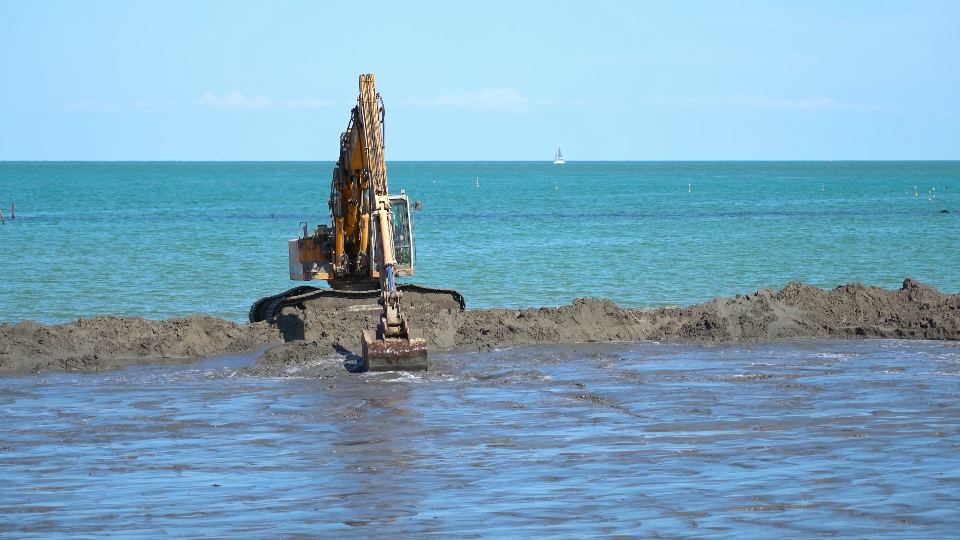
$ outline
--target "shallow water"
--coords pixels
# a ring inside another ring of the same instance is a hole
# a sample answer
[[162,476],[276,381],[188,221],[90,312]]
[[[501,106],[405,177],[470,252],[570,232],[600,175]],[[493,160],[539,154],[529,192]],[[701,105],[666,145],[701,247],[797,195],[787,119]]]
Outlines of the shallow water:
[[[948,342],[805,340],[758,344],[694,345],[645,343],[527,347],[485,353],[434,354],[431,373],[347,375],[324,379],[252,377],[241,372],[253,357],[225,357],[185,366],[135,367],[122,371],[83,375],[62,373],[0,378],[0,465],[5,483],[0,493],[0,533],[17,537],[98,536],[296,537],[329,534],[406,537],[428,533],[459,537],[543,535],[577,537],[608,535],[747,538],[834,536],[941,538],[953,536],[960,525],[960,344]],[[341,356],[319,361],[342,364]]]

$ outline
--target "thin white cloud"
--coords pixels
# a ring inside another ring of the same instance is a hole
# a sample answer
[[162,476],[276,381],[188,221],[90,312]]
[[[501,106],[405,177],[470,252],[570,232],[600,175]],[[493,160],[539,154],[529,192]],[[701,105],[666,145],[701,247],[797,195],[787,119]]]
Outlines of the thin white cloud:
[[111,113],[124,112],[130,110],[131,106],[125,103],[113,101],[102,101],[87,100],[77,102],[67,103],[62,106],[64,110],[75,113]]
[[769,108],[811,109],[836,107],[838,104],[831,99],[826,97],[822,97],[805,100],[792,100],[768,98],[769,97],[740,94],[731,99],[735,103],[741,105]]
[[286,106],[296,108],[316,108],[337,105],[338,103],[336,102],[317,99],[299,99],[295,100],[290,100],[285,103]]
[[838,108],[844,109],[855,110],[861,112],[893,112],[886,107],[882,105],[876,104],[838,104]]
[[179,105],[179,101],[172,100],[170,101],[141,101],[136,103],[134,107],[141,108],[148,108],[170,106],[174,106]]
[[863,112],[873,112],[886,111],[887,109],[881,105],[838,102],[828,97],[820,97],[808,99],[794,100],[745,94],[740,94],[727,98],[716,97],[690,98],[676,98],[654,97],[650,101],[658,103],[681,105],[732,106],[805,110],[853,110]]
[[420,100],[411,103],[418,105],[449,106],[496,110],[526,110],[532,105],[542,105],[550,103],[542,100],[532,100],[514,90],[501,88],[502,89],[487,89],[461,94],[445,94],[437,98]]
[[507,89],[485,89],[475,92],[471,92],[463,94],[446,94],[437,98],[436,103],[442,105],[451,105],[461,107],[472,107],[496,109],[507,108],[513,106],[530,104],[531,100],[513,90]]
[[90,110],[96,107],[95,101],[87,100],[85,101],[77,102],[65,104],[64,107],[66,110],[75,111],[81,111]]
[[215,107],[240,108],[248,108],[269,107],[271,104],[271,100],[265,97],[259,96],[251,98],[245,98],[241,92],[232,92],[219,97],[211,92],[208,92],[193,101],[193,104]]

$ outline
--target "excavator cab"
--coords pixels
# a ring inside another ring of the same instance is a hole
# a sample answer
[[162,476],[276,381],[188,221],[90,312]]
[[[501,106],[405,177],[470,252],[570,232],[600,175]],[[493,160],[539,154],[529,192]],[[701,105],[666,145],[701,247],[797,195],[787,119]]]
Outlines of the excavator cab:
[[395,265],[394,274],[399,277],[413,276],[416,255],[409,201],[405,194],[390,196],[391,216],[394,231],[393,238]]

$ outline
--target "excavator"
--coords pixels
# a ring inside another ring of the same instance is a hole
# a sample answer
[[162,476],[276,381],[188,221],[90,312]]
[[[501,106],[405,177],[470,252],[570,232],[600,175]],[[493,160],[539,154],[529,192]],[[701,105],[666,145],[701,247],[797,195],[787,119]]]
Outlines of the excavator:
[[363,330],[360,337],[362,354],[361,371],[416,371],[428,369],[428,350],[423,331],[410,326],[403,309],[403,291],[443,296],[464,308],[463,298],[457,291],[427,288],[412,284],[398,285],[395,278],[413,276],[416,253],[410,200],[402,189],[399,195],[389,195],[384,151],[384,107],[371,73],[359,77],[359,93],[346,130],[340,136],[339,158],[333,172],[328,203],[332,223],[319,225],[310,232],[307,222],[301,222],[298,237],[288,241],[289,279],[297,281],[327,280],[330,290],[301,285],[280,294],[260,299],[251,306],[249,321],[274,321],[284,307],[327,299],[361,304],[376,298],[380,313],[377,328]]

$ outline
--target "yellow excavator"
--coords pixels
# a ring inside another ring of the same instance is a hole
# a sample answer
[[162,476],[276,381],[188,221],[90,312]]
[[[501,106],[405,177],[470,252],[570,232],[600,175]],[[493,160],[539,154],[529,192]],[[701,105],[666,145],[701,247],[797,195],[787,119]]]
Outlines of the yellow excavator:
[[299,237],[288,241],[290,279],[298,281],[326,280],[332,290],[300,287],[256,301],[250,309],[250,322],[275,319],[283,307],[319,298],[353,299],[358,302],[369,301],[374,294],[381,309],[377,328],[362,331],[362,371],[412,371],[428,369],[426,340],[421,330],[411,328],[402,309],[403,292],[411,290],[421,296],[425,294],[442,295],[464,307],[463,298],[456,291],[433,289],[412,285],[398,286],[394,278],[414,275],[415,257],[414,233],[410,201],[402,189],[400,195],[389,195],[384,151],[384,108],[380,95],[376,92],[373,74],[365,74],[359,78],[360,93],[345,132],[341,133],[339,158],[333,172],[329,202],[331,225],[322,224],[310,231],[306,222],[301,222]]

